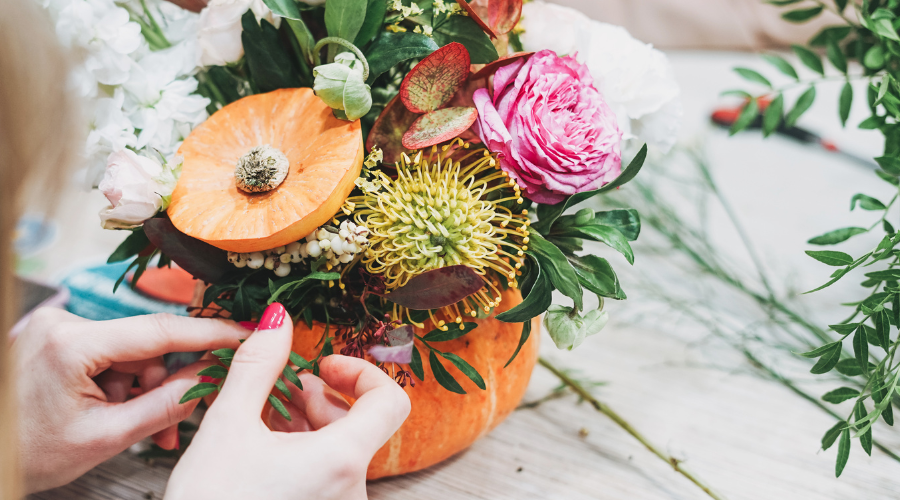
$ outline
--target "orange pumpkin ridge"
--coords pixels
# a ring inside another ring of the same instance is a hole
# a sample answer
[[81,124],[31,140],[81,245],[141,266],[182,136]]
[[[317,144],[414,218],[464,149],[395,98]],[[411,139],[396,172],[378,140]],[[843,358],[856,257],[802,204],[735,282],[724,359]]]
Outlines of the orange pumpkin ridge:
[[[308,88],[298,88],[248,96],[225,106],[192,131],[179,150],[184,159],[183,169],[167,212],[175,227],[186,234],[225,250],[245,253],[270,249],[299,240],[332,218],[354,187],[354,182],[360,173],[364,153],[360,123],[340,120],[334,117],[331,110]],[[235,185],[234,172],[238,160],[252,148],[267,144],[282,151],[290,162],[289,172],[283,183],[270,192],[247,194]]]

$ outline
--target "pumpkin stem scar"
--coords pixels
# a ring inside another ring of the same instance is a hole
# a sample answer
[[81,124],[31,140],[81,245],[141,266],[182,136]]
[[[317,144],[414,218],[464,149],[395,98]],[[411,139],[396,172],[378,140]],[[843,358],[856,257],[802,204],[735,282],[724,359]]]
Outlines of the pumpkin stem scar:
[[286,178],[289,168],[289,161],[282,151],[268,145],[264,145],[253,148],[239,159],[235,168],[235,182],[237,187],[243,191],[250,193],[266,192],[277,188]]

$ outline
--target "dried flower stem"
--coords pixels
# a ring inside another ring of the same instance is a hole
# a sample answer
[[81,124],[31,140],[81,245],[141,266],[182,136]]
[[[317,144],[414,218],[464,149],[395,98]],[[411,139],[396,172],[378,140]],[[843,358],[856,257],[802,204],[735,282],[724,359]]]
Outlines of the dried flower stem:
[[652,443],[630,424],[608,406],[597,399],[583,386],[545,359],[541,357],[538,362],[557,377],[560,381],[593,406],[596,410],[605,415],[636,439],[655,455],[672,466],[674,470],[684,476],[712,498],[718,500],[725,500],[725,497],[717,493],[697,476],[685,469],[679,460],[665,453]]

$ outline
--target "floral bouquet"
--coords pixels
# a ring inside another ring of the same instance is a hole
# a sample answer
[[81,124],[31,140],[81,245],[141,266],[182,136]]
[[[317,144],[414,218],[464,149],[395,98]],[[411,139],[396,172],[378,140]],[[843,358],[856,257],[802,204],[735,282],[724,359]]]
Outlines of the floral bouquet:
[[[178,265],[202,282],[192,313],[253,322],[271,302],[281,302],[297,324],[290,363],[268,399],[276,415],[291,419],[281,401],[291,398],[285,382],[299,385],[298,370],[317,371],[319,360],[336,352],[371,360],[406,388],[414,403],[411,418],[373,462],[369,477],[403,473],[433,464],[459,451],[502,420],[519,402],[537,358],[536,322],[540,316],[558,348],[573,349],[607,324],[604,299],[626,299],[608,259],[583,250],[584,240],[601,242],[633,263],[632,242],[639,236],[640,222],[635,210],[565,212],[596,195],[616,189],[636,176],[648,151],[636,141],[642,132],[664,149],[671,146],[678,91],[664,56],[618,28],[591,21],[575,11],[537,1],[523,6],[521,0],[330,0],[326,2],[213,0],[197,14],[173,4],[152,1],[50,0],[61,36],[87,53],[74,81],[93,102],[95,115],[87,148],[88,174],[112,204],[100,214],[104,228],[131,232],[108,261],[132,261],[122,279],[134,285],[149,265]],[[191,389],[183,400],[212,395],[222,386],[234,351],[214,351],[222,364],[203,371],[207,380]],[[551,20],[576,37],[543,41]],[[585,306],[586,291],[599,297],[598,307]],[[554,304],[554,290],[566,297],[566,305]],[[454,412],[459,418],[444,423],[439,416]],[[622,168],[623,148],[634,158]]]

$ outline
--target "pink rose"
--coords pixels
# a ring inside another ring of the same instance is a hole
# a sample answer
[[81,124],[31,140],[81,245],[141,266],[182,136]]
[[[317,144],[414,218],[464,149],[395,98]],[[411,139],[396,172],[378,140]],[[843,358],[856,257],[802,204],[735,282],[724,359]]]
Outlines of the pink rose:
[[500,154],[500,167],[515,179],[527,197],[539,203],[554,204],[575,193],[597,189],[617,177],[621,170],[621,134],[615,115],[595,88],[588,68],[571,56],[559,57],[551,50],[542,50],[526,60],[520,60],[499,69],[493,77],[493,99],[487,89],[478,89],[473,96],[477,110],[479,135],[490,150]]
[[100,212],[101,221],[105,229],[131,228],[142,224],[145,220],[155,216],[162,207],[164,202],[163,197],[171,193],[172,188],[158,181],[164,170],[160,163],[126,149],[110,154],[106,171],[98,189],[107,197],[111,205]]

